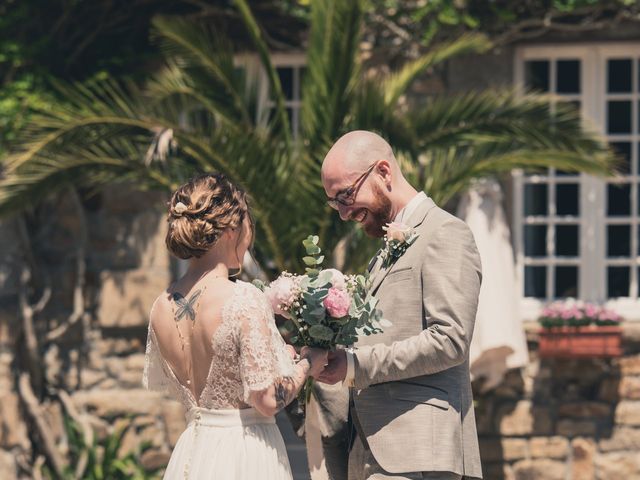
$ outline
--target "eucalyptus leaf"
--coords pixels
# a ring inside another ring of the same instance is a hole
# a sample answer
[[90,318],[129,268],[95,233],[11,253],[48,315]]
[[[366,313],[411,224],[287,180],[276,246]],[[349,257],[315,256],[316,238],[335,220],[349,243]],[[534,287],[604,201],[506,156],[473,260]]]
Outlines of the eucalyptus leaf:
[[313,267],[317,264],[316,258],[311,256],[306,256],[302,259],[306,266]]
[[317,255],[321,253],[321,249],[317,246],[313,244],[309,244],[311,245],[305,246],[306,252],[309,255]]
[[314,309],[310,312],[313,316],[318,317],[323,317],[326,315],[326,311],[324,307],[321,306]]
[[309,328],[309,334],[315,339],[328,341],[332,339],[334,334],[332,330],[328,327],[324,325],[314,325]]

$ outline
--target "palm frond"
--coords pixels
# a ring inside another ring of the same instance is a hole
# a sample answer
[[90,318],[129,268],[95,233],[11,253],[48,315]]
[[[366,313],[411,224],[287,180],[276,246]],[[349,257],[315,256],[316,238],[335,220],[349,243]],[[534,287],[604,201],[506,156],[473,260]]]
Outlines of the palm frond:
[[285,105],[285,98],[279,77],[273,64],[270,57],[270,52],[266,43],[263,37],[262,31],[246,1],[247,0],[235,0],[235,4],[240,12],[241,17],[259,55],[262,65],[265,70],[269,80],[272,95],[275,100],[279,131],[287,144],[291,144],[291,135],[290,125]]
[[322,151],[344,131],[344,123],[350,111],[360,72],[360,63],[358,58],[363,12],[362,0],[345,1],[341,0],[329,0],[320,2],[313,2],[311,12],[311,27],[307,57],[307,70],[302,88],[301,124],[311,152]]
[[402,95],[404,95],[413,82],[427,71],[448,60],[454,57],[470,53],[481,53],[489,49],[491,44],[487,37],[480,34],[467,34],[462,36],[454,41],[435,47],[426,54],[415,60],[408,63],[397,72],[393,73],[385,79],[382,88],[384,92],[384,103],[388,109],[395,106]]
[[476,142],[511,142],[521,147],[556,148],[578,151],[587,154],[604,151],[606,148],[601,138],[594,132],[585,127],[578,111],[569,104],[557,103],[554,110],[549,96],[532,94],[521,96],[512,91],[502,92],[485,91],[453,96],[440,96],[427,102],[411,115],[410,123],[414,126],[419,149],[444,148],[452,146],[470,145]]
[[[542,149],[538,150],[516,149],[511,151],[497,152],[492,149],[452,148],[432,150],[425,154],[421,166],[413,171],[413,180],[438,203],[443,205],[470,186],[475,179],[499,175],[515,169],[523,169],[527,171],[537,171],[550,167],[572,172],[580,172],[601,175],[605,172],[610,172],[611,156],[599,154],[589,157],[579,152],[567,150]],[[421,182],[419,170],[426,172]]]
[[[219,107],[221,111],[248,124],[253,122],[244,100],[244,85],[234,65],[233,48],[229,41],[215,31],[210,25],[196,24],[183,18],[160,16],[154,18],[152,22],[153,27],[152,35],[161,46],[166,56],[179,65],[183,76],[188,77],[200,87],[206,87],[201,92]],[[176,81],[175,75],[171,80]]]

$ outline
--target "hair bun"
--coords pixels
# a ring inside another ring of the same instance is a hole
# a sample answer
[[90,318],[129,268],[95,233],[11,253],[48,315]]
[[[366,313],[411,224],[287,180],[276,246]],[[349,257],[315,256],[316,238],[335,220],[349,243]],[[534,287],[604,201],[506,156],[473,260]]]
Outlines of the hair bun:
[[191,179],[175,191],[169,203],[169,213],[168,217],[169,227],[165,241],[168,249],[177,257],[183,259],[194,257],[200,257],[212,247],[224,231],[228,229],[235,229],[241,226],[245,215],[249,214],[245,192],[236,186],[222,173],[200,175]]

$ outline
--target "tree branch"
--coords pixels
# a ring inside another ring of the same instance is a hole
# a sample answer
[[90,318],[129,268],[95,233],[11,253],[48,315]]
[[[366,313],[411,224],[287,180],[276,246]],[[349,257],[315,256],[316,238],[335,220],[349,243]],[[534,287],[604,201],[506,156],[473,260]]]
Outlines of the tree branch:
[[27,372],[22,372],[19,377],[19,394],[26,407],[26,411],[36,427],[38,435],[42,441],[43,452],[48,461],[58,478],[62,478],[66,464],[56,447],[55,440],[51,430],[47,424],[42,413],[41,406],[31,386],[31,380]]

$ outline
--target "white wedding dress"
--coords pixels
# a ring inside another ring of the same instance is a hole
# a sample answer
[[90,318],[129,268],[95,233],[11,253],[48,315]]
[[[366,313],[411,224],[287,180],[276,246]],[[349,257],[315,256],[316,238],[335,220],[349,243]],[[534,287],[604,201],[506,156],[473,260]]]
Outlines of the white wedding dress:
[[211,340],[213,353],[205,386],[198,398],[185,386],[180,383],[160,352],[154,330],[149,324],[143,383],[149,389],[171,392],[186,407],[188,424],[175,446],[163,479],[277,480],[292,478],[290,467],[283,439],[273,417],[266,417],[248,404],[251,392],[264,390],[280,378],[293,376],[295,366],[275,325],[273,311],[265,296],[254,285],[238,281],[222,309],[220,324],[216,328]]

